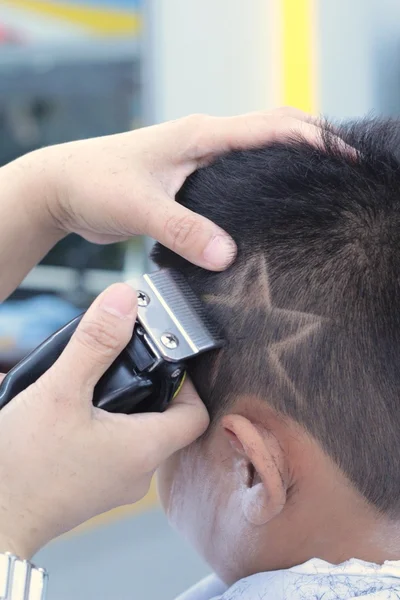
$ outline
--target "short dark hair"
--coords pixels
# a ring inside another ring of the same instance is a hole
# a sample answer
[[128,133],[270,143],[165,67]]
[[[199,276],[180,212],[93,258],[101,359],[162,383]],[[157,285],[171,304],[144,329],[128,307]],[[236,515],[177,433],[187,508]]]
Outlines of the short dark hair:
[[393,120],[364,120],[337,126],[338,136],[358,152],[350,153],[333,137],[330,125],[324,124],[321,142],[317,147],[299,139],[269,145],[264,148],[232,152],[193,174],[178,194],[177,201],[214,221],[232,235],[238,246],[237,260],[226,272],[212,273],[194,266],[158,244],[153,255],[158,265],[175,267],[185,273],[194,290],[208,303],[211,315],[221,326],[228,342],[224,350],[197,359],[191,370],[194,381],[213,418],[218,418],[240,394],[254,394],[264,399],[279,412],[292,418],[310,432],[363,496],[380,511],[395,516],[400,515],[400,122]]

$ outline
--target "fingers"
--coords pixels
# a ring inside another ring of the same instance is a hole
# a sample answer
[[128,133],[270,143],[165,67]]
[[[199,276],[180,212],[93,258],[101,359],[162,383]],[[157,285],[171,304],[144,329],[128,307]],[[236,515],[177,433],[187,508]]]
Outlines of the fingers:
[[145,447],[146,467],[149,471],[156,469],[162,462],[177,451],[192,443],[205,432],[209,424],[209,416],[206,408],[200,399],[192,383],[186,380],[179,394],[164,413],[145,413],[122,417],[122,415],[112,415],[101,413],[100,418],[114,424],[115,431],[118,432],[118,439],[123,442],[124,455],[129,462],[130,457],[134,458],[134,454],[130,453],[129,448],[135,447],[140,439],[141,448]]
[[[302,110],[295,107],[287,106],[279,107],[268,112],[269,114],[278,116],[295,118],[302,121],[314,123],[318,120],[316,116],[305,112]],[[266,115],[267,112],[268,111],[264,111]]]
[[[219,118],[196,115],[173,122],[173,126],[180,128],[179,135],[175,135],[175,143],[179,142],[179,154],[184,148],[184,159],[191,162],[191,167],[187,174],[211,159],[218,153],[241,148],[250,147],[299,136],[316,145],[321,142],[321,130],[311,116],[297,109],[288,107],[269,112],[261,112],[230,118]],[[236,255],[236,244],[225,232],[205,218],[196,214],[181,206],[166,199],[156,199],[153,209],[146,211],[146,233],[192,263],[210,270],[223,270],[232,263]]]
[[[181,127],[185,127],[186,143],[183,143],[184,134],[178,138],[185,149],[185,159],[192,162],[193,171],[197,168],[205,165],[219,154],[234,150],[256,147],[275,142],[283,142],[298,139],[304,140],[314,146],[323,148],[323,120],[318,116],[309,115],[298,109],[290,107],[286,107],[270,111],[261,111],[238,116],[221,118],[202,115],[195,115],[181,120]],[[336,141],[338,149],[354,156],[355,151],[338,137]]]
[[220,121],[214,129],[212,142],[207,149],[207,142],[204,143],[204,150],[208,150],[208,154],[213,155],[222,151],[226,151],[250,147],[255,147],[259,145],[281,141],[292,138],[299,135],[313,145],[318,145],[321,139],[321,129],[317,126],[304,120],[300,120],[292,117],[272,117],[267,115],[259,114],[240,117],[236,120],[228,119],[225,121]]
[[160,460],[162,460],[190,444],[206,431],[210,420],[207,410],[197,393],[191,381],[187,379],[182,387],[180,392],[166,412],[162,414],[162,426],[159,439],[161,443],[160,449]]
[[212,270],[222,270],[232,263],[236,255],[236,246],[233,240],[223,230],[207,219],[174,202],[162,199],[157,200],[153,210],[149,211],[148,220],[146,224],[146,232],[164,245],[191,262],[204,268]]
[[234,117],[221,118],[197,115],[181,120],[181,126],[186,129],[187,142],[186,147],[186,158],[195,161],[196,167],[201,166],[204,162],[221,153],[237,149],[242,149],[260,146],[264,144],[284,140],[299,135],[314,145],[319,145],[321,138],[321,131],[317,119],[295,108],[284,108],[273,111],[261,111]]
[[52,379],[63,391],[68,390],[68,395],[77,399],[82,398],[82,391],[86,390],[91,392],[98,381],[131,339],[135,322],[137,302],[136,292],[127,284],[119,283],[110,287],[98,297],[83,317],[77,329],[60,357],[50,370]]
[[[251,147],[299,135],[316,145],[321,139],[319,127],[310,121],[312,117],[297,109],[288,107],[269,112],[262,112],[229,118],[219,118],[195,115],[174,122],[175,143],[179,143],[179,154],[182,160],[182,148],[184,161],[191,161],[191,167],[187,174],[211,159],[219,153],[241,148]],[[153,209],[147,212],[146,233],[192,263],[210,270],[223,270],[232,263],[236,255],[236,244],[225,232],[205,218],[196,214],[181,206],[166,199],[158,199]],[[180,128],[178,135],[175,128]]]

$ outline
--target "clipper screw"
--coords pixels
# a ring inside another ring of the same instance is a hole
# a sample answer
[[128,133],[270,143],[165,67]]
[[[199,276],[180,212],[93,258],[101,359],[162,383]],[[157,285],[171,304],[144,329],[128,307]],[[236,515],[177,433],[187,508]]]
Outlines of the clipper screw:
[[138,290],[137,292],[138,306],[143,307],[147,306],[149,304],[150,300],[146,293],[145,293],[142,291]]
[[179,343],[179,341],[177,337],[173,334],[169,332],[165,332],[161,337],[161,341],[163,345],[170,349],[174,349],[178,347]]

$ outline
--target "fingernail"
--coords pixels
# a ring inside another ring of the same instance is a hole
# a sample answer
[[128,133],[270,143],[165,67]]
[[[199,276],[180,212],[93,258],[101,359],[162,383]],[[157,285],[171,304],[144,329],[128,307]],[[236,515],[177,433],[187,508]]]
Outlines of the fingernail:
[[110,287],[104,294],[100,306],[103,310],[120,318],[124,319],[132,315],[136,306],[137,299],[135,290],[127,284],[122,283],[120,284],[116,284]]
[[207,263],[216,268],[224,268],[230,265],[233,261],[236,255],[237,250],[234,242],[228,235],[216,234],[210,241],[203,253],[203,257]]

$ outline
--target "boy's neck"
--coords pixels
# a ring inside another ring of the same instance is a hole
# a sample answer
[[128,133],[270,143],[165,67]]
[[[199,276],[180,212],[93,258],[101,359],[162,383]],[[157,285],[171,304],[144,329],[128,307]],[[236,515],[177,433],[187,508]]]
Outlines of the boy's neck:
[[282,564],[277,568],[282,568],[302,563],[314,557],[336,564],[355,558],[369,562],[381,564],[386,560],[400,560],[400,520],[394,520],[381,514],[364,499],[326,454],[312,442],[302,445],[303,452],[299,454],[299,447],[292,467],[296,475],[296,482],[292,496],[288,496],[287,504],[275,524],[271,521],[269,535],[270,539],[280,539],[278,555],[282,556]]

